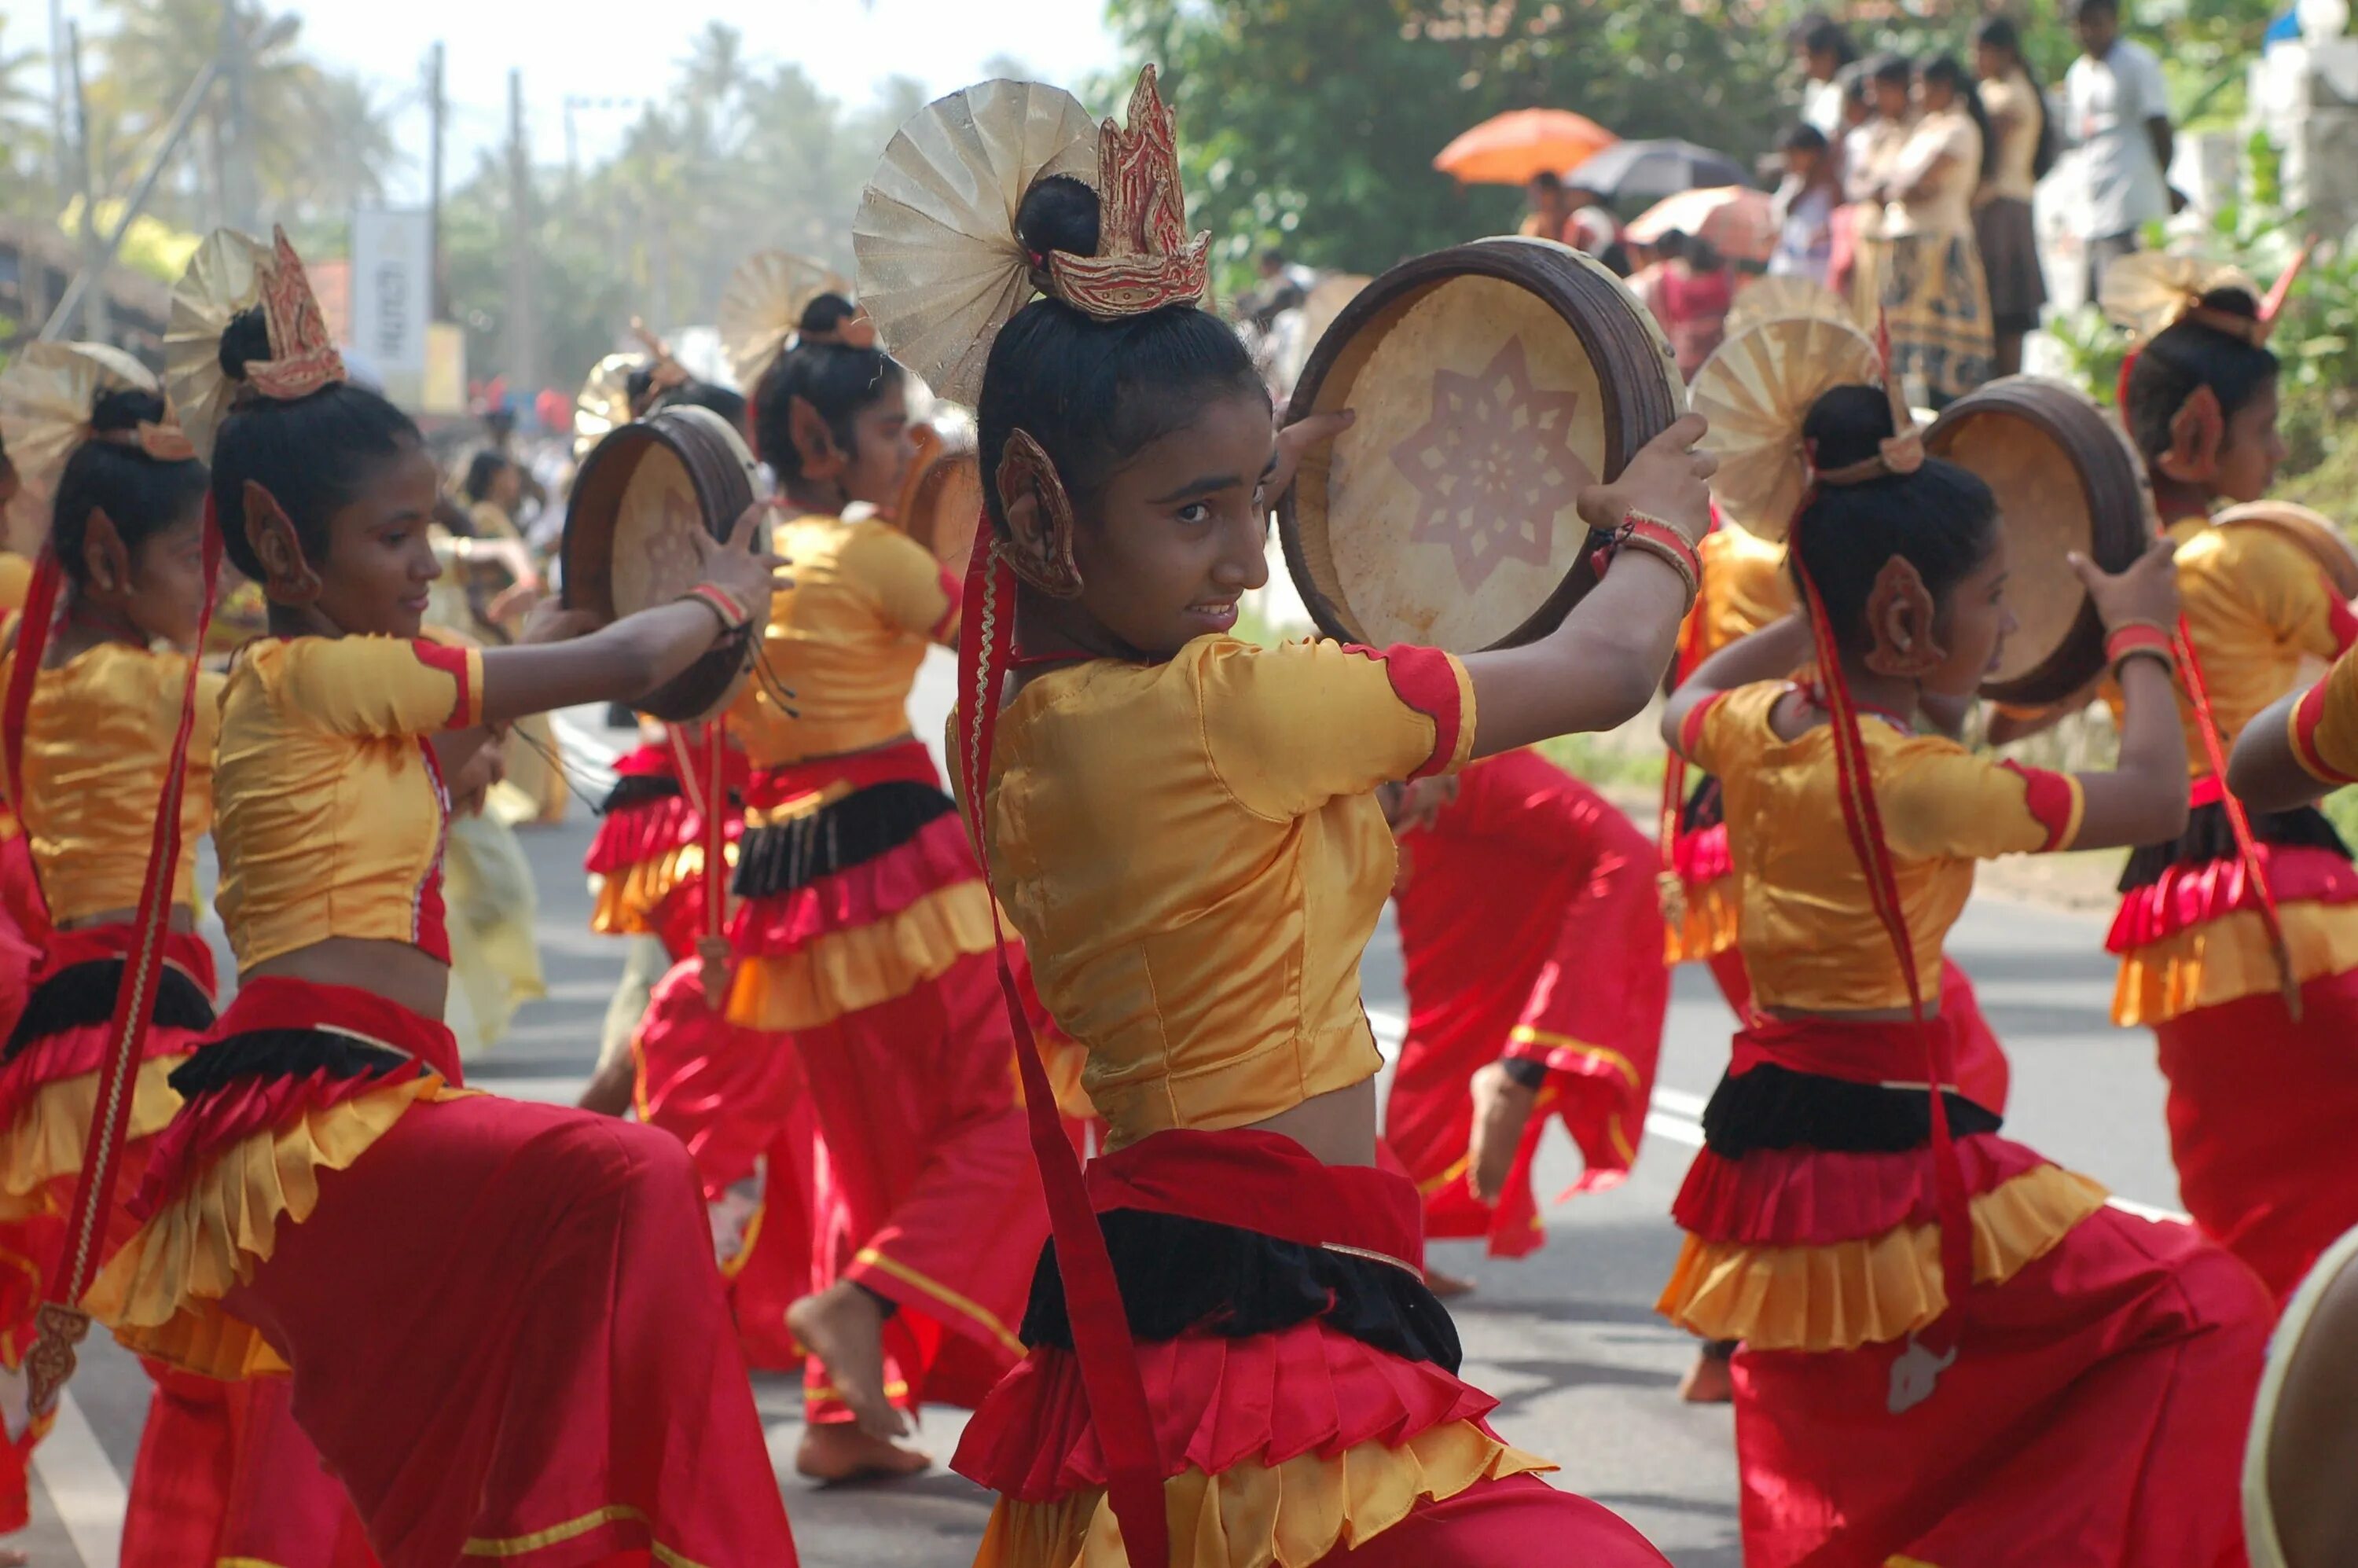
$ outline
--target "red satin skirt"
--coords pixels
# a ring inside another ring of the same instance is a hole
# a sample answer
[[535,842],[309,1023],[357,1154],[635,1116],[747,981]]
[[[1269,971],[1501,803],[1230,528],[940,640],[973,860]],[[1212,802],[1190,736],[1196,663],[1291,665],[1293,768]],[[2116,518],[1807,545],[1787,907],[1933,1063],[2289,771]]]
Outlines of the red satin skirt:
[[[1403,951],[1409,1023],[1385,1110],[1385,1136],[1424,1196],[1426,1234],[1433,1238],[1485,1238],[1491,1256],[1523,1257],[1545,1242],[1531,1172],[1548,1123],[1560,1119],[1583,1154],[1583,1176],[1563,1196],[1617,1185],[1635,1160],[1650,1098],[1669,994],[1653,849],[1622,812],[1534,753],[1514,752],[1476,765],[1432,825],[1404,837],[1395,897]],[[1466,1180],[1473,1112],[1469,1079],[1501,1056],[1540,1063],[1548,1073],[1498,1205],[1477,1201]]]
[[640,1120],[678,1137],[693,1159],[707,1205],[721,1203],[730,1188],[763,1172],[760,1202],[721,1269],[748,1363],[768,1371],[799,1368],[806,1359],[784,1324],[786,1308],[811,1290],[816,1120],[792,1039],[732,1024],[705,1000],[698,958],[679,963],[657,983],[633,1044],[637,1060],[636,1105]]
[[2303,1016],[2296,1022],[2276,993],[2250,995],[2155,1022],[2160,1065],[2169,1084],[2168,1116],[2182,1201],[2198,1225],[2256,1271],[2280,1304],[2297,1286],[2324,1248],[2358,1222],[2358,1160],[2352,1157],[2351,1129],[2358,1100],[2358,969],[2312,979],[2302,987]]
[[134,1468],[124,1529],[121,1568],[187,1568],[192,1564],[261,1564],[272,1568],[377,1568],[357,1511],[291,1414],[291,1387],[284,1378],[263,1378],[231,1384],[149,1362],[147,1368],[157,1383]]
[[47,909],[37,881],[27,838],[20,830],[0,840],[0,1040],[12,1031],[27,998],[49,931]]

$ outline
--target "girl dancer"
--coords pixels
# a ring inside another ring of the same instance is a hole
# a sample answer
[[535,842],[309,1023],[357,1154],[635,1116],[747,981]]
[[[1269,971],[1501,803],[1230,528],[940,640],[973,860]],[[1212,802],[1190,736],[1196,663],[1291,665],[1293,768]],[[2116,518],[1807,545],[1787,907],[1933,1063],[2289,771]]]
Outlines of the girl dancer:
[[[1069,97],[1036,84],[989,82],[929,107],[893,142],[861,208],[862,295],[889,339],[903,326],[929,383],[978,402],[988,522],[968,584],[956,756],[989,861],[1051,1013],[1088,1053],[1086,1084],[1110,1132],[1082,1192],[1033,1054],[1022,1054],[1034,1138],[1059,1222],[1024,1324],[1031,1354],[968,1425],[957,1468],[1002,1494],[978,1562],[988,1564],[1576,1562],[1655,1564],[1660,1558],[1606,1511],[1533,1480],[1543,1463],[1503,1444],[1482,1422],[1494,1401],[1456,1379],[1455,1331],[1421,1279],[1422,1221],[1412,1184],[1376,1169],[1375,1053],[1356,977],[1393,869],[1375,788],[1566,730],[1612,725],[1644,705],[1668,656],[1708,512],[1685,420],[1639,456],[1616,486],[1589,488],[1581,510],[1639,540],[1559,632],[1524,649],[1460,660],[1432,650],[1301,644],[1269,652],[1229,637],[1239,594],[1264,580],[1268,501],[1325,419],[1273,443],[1268,397],[1227,325],[1199,308],[1209,238],[1186,236],[1171,124],[1148,71],[1131,100],[1128,128],[1097,131]],[[929,307],[956,277],[981,308],[946,320]]]
[[1937,1006],[1942,938],[1967,899],[1977,858],[2137,841],[2181,820],[2182,746],[2166,701],[2173,586],[2165,546],[2117,579],[2082,566],[2128,699],[2118,772],[2071,777],[1986,762],[1909,722],[1925,696],[1971,697],[2007,632],[2005,542],[1990,491],[1965,471],[1925,457],[1894,391],[1826,384],[1816,366],[1786,365],[1776,406],[1809,411],[1792,443],[1813,480],[1790,535],[1805,612],[1708,660],[1668,706],[1665,738],[1722,780],[1755,1010],[1704,1118],[1705,1142],[1673,1211],[1690,1237],[1660,1305],[1682,1327],[1741,1344],[1733,1363],[1747,1563],[2021,1562],[2215,1565],[2235,1550],[2237,1460],[2266,1335],[2266,1305],[2247,1270],[2185,1227],[2151,1225],[2105,1206],[2101,1187],[1997,1135],[1997,1116],[1958,1091],[1952,1022]]
[[670,1137],[579,1112],[469,1094],[441,1015],[449,968],[438,860],[451,799],[474,785],[490,727],[562,705],[636,697],[747,625],[779,562],[744,547],[762,514],[749,511],[726,548],[691,530],[706,576],[684,599],[591,631],[577,617],[542,613],[527,646],[458,651],[417,638],[437,567],[427,536],[438,477],[415,426],[383,399],[348,384],[293,249],[220,232],[200,248],[175,297],[174,402],[214,461],[210,499],[233,559],[268,591],[273,636],[243,651],[223,692],[215,787],[222,918],[242,971],[237,998],[172,1082],[187,1101],[158,1139],[133,1211],[145,1221],[100,1274],[87,1304],[133,1346],[219,1379],[291,1369],[295,1416],[351,1496],[388,1568],[442,1568],[463,1556],[565,1565],[684,1559],[707,1564],[791,1564],[795,1552],[702,1233],[689,1162]]

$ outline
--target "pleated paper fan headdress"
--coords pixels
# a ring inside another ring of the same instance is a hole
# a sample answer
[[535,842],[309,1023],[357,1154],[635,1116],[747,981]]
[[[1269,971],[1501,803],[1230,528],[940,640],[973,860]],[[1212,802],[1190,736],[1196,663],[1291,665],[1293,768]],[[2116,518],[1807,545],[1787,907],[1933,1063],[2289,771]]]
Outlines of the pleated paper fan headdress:
[[2273,329],[2271,320],[2212,308],[2204,300],[2224,292],[2243,293],[2258,304],[2262,293],[2252,276],[2238,268],[2190,255],[2142,251],[2116,261],[2107,267],[2100,296],[2104,313],[2141,346],[2181,321],[2192,320],[2256,346],[2264,346]]
[[[804,312],[820,295],[834,294],[850,299],[853,286],[822,263],[776,248],[753,254],[735,269],[719,302],[716,322],[723,348],[741,391],[751,396],[783,350],[797,339]],[[836,330],[836,339],[858,346],[856,339],[874,336],[864,317],[857,315]]]
[[[270,244],[229,229],[217,230],[201,243],[173,292],[166,343],[168,395],[198,455],[209,460],[222,423],[233,407],[253,398],[295,401],[347,378],[345,366],[330,337],[303,265],[282,229],[276,229]],[[220,363],[221,341],[237,317],[259,305],[265,314],[271,358],[247,363],[243,380],[233,380]]]
[[[1115,319],[1202,298],[1207,282],[1209,234],[1187,232],[1173,121],[1151,66],[1142,70],[1130,102],[1127,125],[1094,124],[1072,94],[1042,84],[993,80],[930,103],[896,134],[864,195],[853,227],[860,293],[885,348],[944,397],[970,406],[979,399],[984,365],[999,331],[1036,295],[1048,294],[1098,319]],[[1094,257],[1031,254],[1016,232],[1017,213],[1035,183],[1056,174],[1078,178],[1094,188],[1100,202],[1100,243]]]
[[92,419],[99,399],[118,390],[163,394],[160,380],[134,356],[102,343],[35,342],[22,350],[0,376],[0,439],[18,474],[21,490],[11,506],[11,529],[20,537],[47,535],[56,487],[73,451],[93,439],[136,447],[159,462],[185,460],[197,455],[188,437],[168,414],[162,422],[144,422],[134,430],[96,431]]
[[1816,478],[1801,432],[1810,409],[1823,395],[1841,385],[1878,384],[1886,379],[1877,342],[1855,325],[1812,315],[1767,320],[1729,337],[1699,370],[1690,387],[1690,406],[1712,422],[1701,447],[1720,460],[1711,488],[1725,517],[1758,536],[1780,541]]

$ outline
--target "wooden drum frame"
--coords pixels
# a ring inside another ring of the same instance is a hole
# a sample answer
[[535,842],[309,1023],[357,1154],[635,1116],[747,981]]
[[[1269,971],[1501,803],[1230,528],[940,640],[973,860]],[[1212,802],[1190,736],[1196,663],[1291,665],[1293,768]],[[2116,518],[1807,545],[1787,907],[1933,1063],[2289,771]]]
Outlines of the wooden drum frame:
[[918,447],[904,477],[893,516],[898,525],[962,580],[980,519],[984,499],[979,457],[970,426],[946,433],[929,425],[918,427],[914,434]]
[[[679,405],[616,429],[600,440],[582,462],[571,493],[561,547],[563,603],[611,620],[676,599],[701,579],[701,565],[685,530],[698,527],[723,541],[756,495],[756,467],[741,438],[722,417],[702,407]],[[728,706],[750,672],[764,604],[752,623],[724,639],[678,676],[633,702],[636,709],[670,723],[708,719]]]
[[1321,633],[1355,643],[1422,643],[1461,653],[1527,643],[1551,632],[1595,580],[1586,526],[1577,515],[1578,466],[1557,460],[1569,449],[1606,482],[1685,409],[1683,388],[1660,329],[1619,280],[1595,260],[1550,241],[1487,239],[1412,259],[1375,278],[1343,308],[1309,357],[1290,405],[1290,421],[1354,406],[1358,420],[1328,447],[1310,453],[1277,510],[1288,568]]
[[2104,670],[2104,631],[2095,608],[2064,556],[2074,549],[2108,573],[2125,569],[2149,546],[2158,527],[2144,465],[2111,417],[2076,387],[2046,377],[2014,376],[1991,383],[1951,405],[1926,432],[1926,450],[1982,477],[1996,494],[2010,549],[2008,603],[2020,625],[1980,693],[1987,698],[2027,706],[2051,704],[2075,693]]

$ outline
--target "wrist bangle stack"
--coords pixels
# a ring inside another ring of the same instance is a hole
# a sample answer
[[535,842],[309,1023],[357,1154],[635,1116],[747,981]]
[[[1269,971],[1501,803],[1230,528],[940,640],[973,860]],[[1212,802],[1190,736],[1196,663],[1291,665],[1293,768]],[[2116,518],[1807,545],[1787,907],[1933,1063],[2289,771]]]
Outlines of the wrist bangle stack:
[[724,633],[741,632],[751,623],[752,614],[725,590],[710,583],[701,583],[679,595],[679,601],[700,603],[712,611],[719,621]]
[[1701,569],[1699,556],[1692,544],[1676,529],[1660,520],[1633,510],[1625,514],[1623,524],[1607,537],[1602,550],[1607,560],[1626,548],[1635,548],[1664,561],[1679,575],[1685,588],[1686,602],[1691,608],[1698,593]]
[[2122,666],[2131,659],[2141,656],[2158,660],[2174,676],[2177,664],[2173,644],[2168,631],[2154,622],[2140,620],[2124,621],[2108,631],[2104,650],[2107,667],[2116,677]]

